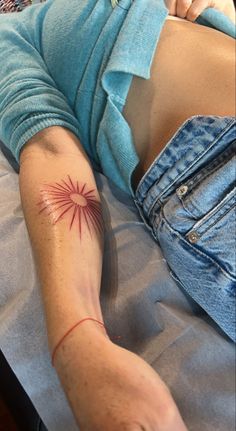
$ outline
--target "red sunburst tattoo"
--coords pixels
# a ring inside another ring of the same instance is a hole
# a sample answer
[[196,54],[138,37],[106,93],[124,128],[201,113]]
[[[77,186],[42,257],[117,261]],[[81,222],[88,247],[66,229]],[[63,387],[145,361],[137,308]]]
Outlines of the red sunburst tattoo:
[[40,209],[39,214],[45,211],[49,215],[53,214],[54,216],[53,224],[56,224],[67,212],[71,217],[69,229],[71,230],[73,224],[78,224],[79,235],[81,240],[83,226],[85,225],[89,231],[91,237],[93,229],[99,233],[103,232],[103,227],[101,209],[100,203],[96,199],[94,193],[95,189],[93,189],[86,191],[86,184],[79,186],[78,181],[73,182],[68,174],[68,181],[61,180],[61,184],[56,182],[54,185],[46,184],[44,188],[40,190],[41,197],[42,197],[41,201],[36,204],[44,207]]

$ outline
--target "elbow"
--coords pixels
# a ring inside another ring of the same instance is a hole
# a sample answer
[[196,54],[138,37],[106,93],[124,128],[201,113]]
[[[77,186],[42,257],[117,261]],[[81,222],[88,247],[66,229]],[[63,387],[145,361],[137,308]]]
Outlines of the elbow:
[[44,129],[35,134],[22,148],[20,152],[19,161],[20,159],[20,166],[27,157],[34,155],[39,155],[40,153],[44,155],[48,155],[57,157],[60,156],[67,156],[80,157],[90,165],[90,163],[86,153],[85,152],[80,141],[73,132],[66,128],[61,126],[51,126]]

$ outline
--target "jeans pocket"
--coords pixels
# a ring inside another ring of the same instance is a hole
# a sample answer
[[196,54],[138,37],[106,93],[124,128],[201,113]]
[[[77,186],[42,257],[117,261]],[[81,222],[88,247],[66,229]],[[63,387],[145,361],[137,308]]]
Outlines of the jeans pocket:
[[188,214],[196,220],[211,218],[215,214],[215,210],[220,209],[224,202],[235,186],[236,160],[235,154],[236,142],[235,142],[227,150],[222,153],[209,164],[201,169],[176,190],[176,192],[181,204]]
[[189,179],[177,189],[163,209],[163,215],[173,229],[183,236],[188,243],[214,260],[217,265],[230,277],[235,279],[236,275],[235,263],[236,259],[235,234],[236,228],[236,219],[235,208],[236,198],[235,177],[236,167],[233,146],[223,153]]
[[[196,221],[193,225],[189,232],[186,233],[186,237],[190,239],[190,242],[195,242],[193,238],[189,238],[192,231],[196,232],[198,237],[200,237],[206,233],[209,229],[215,227],[219,222],[222,228],[223,219],[232,212],[233,215],[235,215],[236,193],[236,188],[233,188],[222,200],[201,218]],[[228,223],[228,229],[230,226]],[[231,224],[231,230],[233,227]],[[233,233],[232,229],[231,231],[232,235]]]
[[215,207],[201,219],[197,221],[185,235],[186,240],[212,258],[222,269],[225,272],[231,277],[236,278],[236,252],[235,243],[236,221],[235,207],[236,199],[236,189],[234,189]]

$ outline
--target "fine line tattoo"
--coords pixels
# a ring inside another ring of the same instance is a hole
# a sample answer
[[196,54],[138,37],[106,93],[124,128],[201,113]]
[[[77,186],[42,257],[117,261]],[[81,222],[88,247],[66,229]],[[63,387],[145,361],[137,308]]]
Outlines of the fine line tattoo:
[[53,184],[45,184],[43,188],[40,191],[41,199],[37,204],[40,209],[39,214],[44,212],[48,215],[52,215],[52,224],[54,225],[66,215],[66,214],[70,216],[70,222],[69,229],[71,230],[72,226],[77,223],[80,238],[81,240],[83,230],[87,228],[91,237],[94,230],[100,233],[103,231],[103,227],[101,210],[101,206],[95,195],[95,189],[89,189],[85,183],[83,185],[79,185],[78,181],[72,181],[71,177],[67,175],[68,179],[66,181],[62,179],[59,184],[57,181]]

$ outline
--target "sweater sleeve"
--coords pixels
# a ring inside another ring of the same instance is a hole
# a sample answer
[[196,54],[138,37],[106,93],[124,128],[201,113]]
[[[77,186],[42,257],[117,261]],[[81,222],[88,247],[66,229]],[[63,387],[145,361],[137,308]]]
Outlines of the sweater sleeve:
[[33,6],[18,14],[6,14],[0,16],[0,139],[10,151],[18,162],[21,148],[31,137],[41,130],[48,127],[58,125],[68,128],[80,139],[79,123],[66,98],[58,88],[48,70],[43,58],[41,46],[41,35],[44,15],[43,9]]

